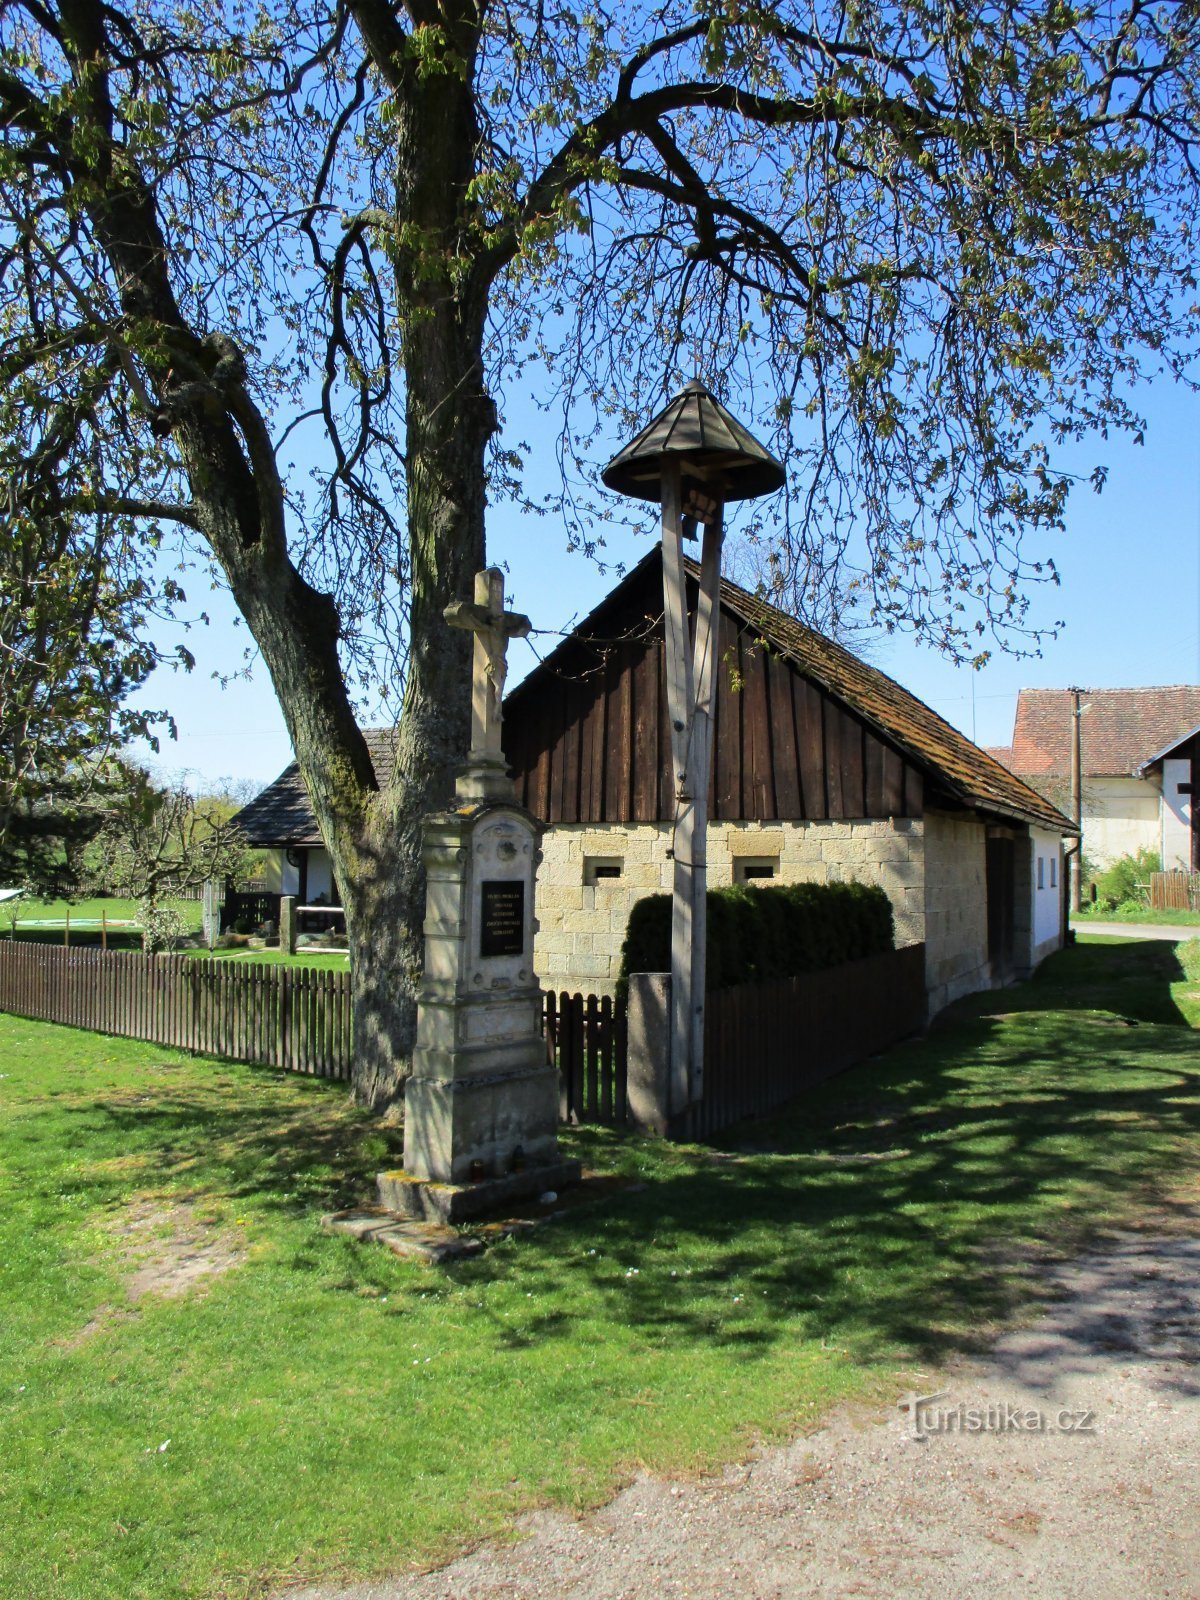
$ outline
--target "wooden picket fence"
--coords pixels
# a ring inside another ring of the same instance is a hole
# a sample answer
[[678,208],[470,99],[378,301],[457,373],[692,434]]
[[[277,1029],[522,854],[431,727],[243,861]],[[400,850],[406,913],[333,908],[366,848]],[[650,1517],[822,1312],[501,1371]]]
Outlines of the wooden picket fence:
[[[352,1063],[350,973],[9,941],[0,941],[0,1011],[339,1081],[350,1079]],[[671,1131],[676,1137],[704,1138],[746,1116],[764,1114],[812,1085],[920,1028],[925,1014],[924,946],[917,946],[799,978],[711,993],[706,1004],[706,1084],[704,1101],[684,1115]],[[605,996],[546,992],[542,1019],[550,1056],[559,1069],[561,1120],[624,1126],[628,1121],[626,1001]]]
[[350,1079],[352,1056],[350,973],[276,967],[258,963],[61,947],[28,942],[0,941],[0,1010],[27,1017],[331,1079]]
[[1149,901],[1152,910],[1166,910],[1195,911],[1200,910],[1200,874],[1181,870],[1151,873]]
[[925,945],[917,944],[793,978],[746,984],[708,994],[705,1012],[705,1079],[703,1100],[678,1119],[675,1135],[691,1139],[705,1139],[745,1118],[765,1115],[822,1081],[920,1031],[926,1015]]
[[560,1119],[565,1122],[598,1122],[621,1126],[627,1121],[627,1099],[626,1000],[550,991],[544,994],[544,1027],[551,1054],[560,1072]]

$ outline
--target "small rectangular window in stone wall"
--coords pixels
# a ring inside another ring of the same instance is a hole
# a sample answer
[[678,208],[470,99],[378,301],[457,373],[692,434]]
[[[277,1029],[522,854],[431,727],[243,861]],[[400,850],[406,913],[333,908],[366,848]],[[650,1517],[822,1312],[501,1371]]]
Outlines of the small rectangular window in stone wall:
[[623,858],[616,856],[608,857],[585,857],[583,867],[583,884],[592,886],[621,880],[623,873]]
[[748,883],[777,879],[779,875],[780,861],[778,857],[739,857],[734,858],[734,875],[736,883]]

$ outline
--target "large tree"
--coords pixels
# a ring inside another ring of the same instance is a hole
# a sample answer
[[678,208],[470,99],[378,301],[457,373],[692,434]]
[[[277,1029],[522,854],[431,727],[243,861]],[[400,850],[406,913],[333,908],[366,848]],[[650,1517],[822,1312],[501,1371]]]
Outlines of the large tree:
[[[0,380],[44,429],[73,416],[78,450],[91,464],[74,509],[174,526],[231,589],[274,683],[345,898],[356,985],[357,1092],[376,1103],[396,1092],[411,1041],[421,949],[420,815],[445,802],[468,736],[468,646],[441,615],[484,562],[486,495],[521,492],[521,448],[500,423],[506,397],[528,389],[537,362],[563,415],[564,505],[574,511],[591,444],[609,447],[681,377],[712,375],[788,459],[792,489],[769,534],[780,593],[839,622],[855,603],[884,627],[911,626],[960,657],[983,654],[993,634],[1022,630],[1028,584],[1054,570],[1021,554],[1024,535],[1060,525],[1068,483],[1054,450],[1089,431],[1139,427],[1128,384],[1149,369],[1181,370],[1192,354],[1199,9],[1191,4],[830,0],[607,0],[104,0],[6,0],[0,78]],[[395,640],[405,647],[395,774],[375,774],[354,716],[354,688],[397,663]]]

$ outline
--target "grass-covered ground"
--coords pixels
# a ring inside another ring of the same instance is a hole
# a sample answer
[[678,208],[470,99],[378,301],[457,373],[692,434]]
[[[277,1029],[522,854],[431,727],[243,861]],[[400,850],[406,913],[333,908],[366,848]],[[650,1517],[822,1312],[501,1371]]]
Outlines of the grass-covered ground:
[[[69,914],[72,927],[99,926],[102,914],[106,914],[110,923],[138,922],[138,910],[136,901],[109,898],[74,901],[56,900],[48,901],[23,898],[16,902],[9,902],[0,908],[0,928],[6,932],[15,914],[18,936],[23,925],[51,924],[57,927],[64,925]],[[182,916],[189,931],[199,931],[202,920],[202,907],[200,901],[167,901]]]
[[1085,906],[1079,914],[1072,913],[1072,919],[1084,928],[1089,920],[1102,922],[1121,921],[1137,924],[1157,926],[1196,927],[1200,931],[1200,913],[1184,910],[1156,910],[1149,907],[1127,902],[1112,909],[1104,909],[1099,906]]
[[[100,945],[102,917],[107,917],[107,942],[109,949],[142,949],[142,941],[137,902],[107,898],[72,902],[62,901],[23,900],[0,905],[0,939],[14,938],[22,941],[62,944],[67,933],[72,946]],[[215,958],[324,970],[348,970],[346,953],[302,948],[294,957],[272,950],[241,948],[208,950],[199,945],[184,952],[200,958]],[[180,912],[187,936],[199,936],[202,924],[202,907],[199,901],[169,901],[169,905]]]
[[[318,1213],[366,1194],[374,1171],[399,1159],[399,1136],[349,1108],[343,1088],[0,1017],[0,1590],[6,1600],[258,1595],[302,1576],[374,1574],[443,1555],[541,1501],[580,1507],[602,1499],[638,1466],[687,1472],[730,1459],[755,1440],[807,1425],[842,1398],[889,1393],[947,1352],[971,1347],[1027,1301],[1031,1256],[1075,1249],[1093,1230],[1200,1176],[1200,946],[1105,943],[1067,950],[1026,987],[976,998],[922,1039],[845,1075],[779,1117],[730,1132],[720,1152],[577,1130],[563,1141],[592,1164],[645,1183],[447,1269],[422,1268],[318,1230]],[[171,1298],[179,1238],[228,1269]]]
[[301,947],[293,957],[277,950],[247,947],[209,950],[203,948],[184,952],[198,959],[219,959],[241,964],[247,963],[310,969],[341,971],[349,971],[349,958],[345,952]]

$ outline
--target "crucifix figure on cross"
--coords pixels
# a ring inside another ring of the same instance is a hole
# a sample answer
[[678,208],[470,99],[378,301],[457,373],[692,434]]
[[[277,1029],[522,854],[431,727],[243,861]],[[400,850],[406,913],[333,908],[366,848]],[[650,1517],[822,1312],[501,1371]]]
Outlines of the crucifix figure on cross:
[[459,779],[459,794],[475,792],[469,781],[471,774],[491,774],[507,782],[501,739],[502,700],[507,668],[507,649],[509,638],[528,636],[532,626],[527,616],[503,610],[504,594],[503,574],[496,568],[488,568],[475,575],[474,602],[455,601],[444,610],[449,626],[473,633],[472,708],[471,746],[467,772],[468,787],[464,788],[464,779]]

